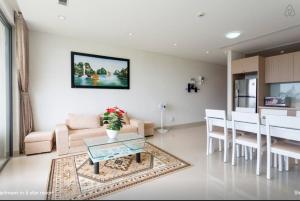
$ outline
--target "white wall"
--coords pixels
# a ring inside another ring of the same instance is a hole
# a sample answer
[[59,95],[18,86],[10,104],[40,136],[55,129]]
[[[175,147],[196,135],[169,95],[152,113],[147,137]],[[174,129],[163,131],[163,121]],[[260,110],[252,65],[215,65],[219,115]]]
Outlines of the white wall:
[[[153,121],[159,124],[160,114],[158,108],[158,104],[162,101],[167,102],[170,106],[167,116],[167,124],[172,125],[199,122],[204,120],[204,112],[205,108],[213,108],[226,109],[226,67],[194,61],[153,53],[142,51],[123,48],[111,47],[101,45],[94,42],[84,41],[44,33],[34,32],[30,32],[30,90],[32,98],[36,130],[46,130],[53,129],[56,124],[64,122],[68,112],[77,113],[100,114],[109,106],[120,106],[130,113],[130,115],[136,118]],[[71,89],[71,75],[70,52],[75,51],[115,57],[128,58],[131,60],[131,90],[78,89]],[[206,83],[199,93],[188,94],[185,90],[187,84],[191,78],[199,75],[206,76]],[[171,122],[171,117],[175,117],[175,122]]]

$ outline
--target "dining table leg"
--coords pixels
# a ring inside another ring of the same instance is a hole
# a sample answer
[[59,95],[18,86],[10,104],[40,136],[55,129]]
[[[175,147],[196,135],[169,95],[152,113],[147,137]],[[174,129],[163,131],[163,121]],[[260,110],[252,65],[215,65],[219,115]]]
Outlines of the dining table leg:
[[279,171],[282,172],[283,170],[283,159],[282,155],[279,155],[278,158],[279,162],[278,166],[279,164]]

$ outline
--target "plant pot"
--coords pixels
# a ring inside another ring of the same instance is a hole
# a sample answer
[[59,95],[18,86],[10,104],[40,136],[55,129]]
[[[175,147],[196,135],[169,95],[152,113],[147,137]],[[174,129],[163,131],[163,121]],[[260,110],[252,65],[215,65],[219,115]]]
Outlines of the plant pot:
[[119,131],[113,130],[106,129],[108,130],[106,130],[107,136],[111,139],[116,139],[118,137]]

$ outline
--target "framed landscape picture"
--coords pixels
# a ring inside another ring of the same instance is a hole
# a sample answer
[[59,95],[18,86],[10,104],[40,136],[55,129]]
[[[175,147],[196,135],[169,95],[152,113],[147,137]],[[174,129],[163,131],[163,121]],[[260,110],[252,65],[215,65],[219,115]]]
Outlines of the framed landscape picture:
[[71,57],[72,79],[72,88],[89,88],[112,89],[130,89],[130,60],[126,59],[103,56],[87,54],[75,52],[71,52]]

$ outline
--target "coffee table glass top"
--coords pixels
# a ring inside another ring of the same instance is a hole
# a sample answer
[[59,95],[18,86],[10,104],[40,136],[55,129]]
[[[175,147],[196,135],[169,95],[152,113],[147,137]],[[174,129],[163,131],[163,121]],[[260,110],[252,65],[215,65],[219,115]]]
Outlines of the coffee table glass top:
[[91,159],[93,162],[97,162],[125,156],[140,153],[144,151],[145,141],[146,143],[145,137],[136,133],[129,133],[127,134],[119,134],[117,138],[115,139],[110,139],[109,137],[105,136],[95,138],[87,139],[86,138],[85,143],[88,148],[89,155]]

